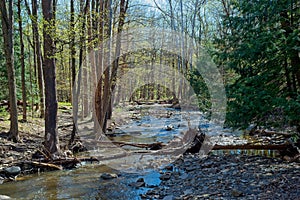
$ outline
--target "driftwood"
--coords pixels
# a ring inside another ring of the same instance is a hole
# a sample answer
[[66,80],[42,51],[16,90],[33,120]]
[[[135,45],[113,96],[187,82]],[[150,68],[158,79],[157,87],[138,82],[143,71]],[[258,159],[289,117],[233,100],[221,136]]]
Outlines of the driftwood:
[[46,168],[52,170],[61,170],[63,169],[62,166],[56,165],[51,163],[47,163],[34,161],[28,161],[24,163],[29,164],[39,168]]
[[75,168],[77,164],[78,164],[85,161],[86,162],[98,162],[100,161],[96,158],[92,157],[84,157],[80,158],[67,158],[52,160],[50,161],[44,160],[40,162],[41,161],[26,161],[22,163],[30,165],[36,168],[41,168],[46,170],[47,171],[58,170]]
[[141,148],[145,148],[151,150],[158,150],[165,146],[166,146],[166,145],[160,142],[147,144],[143,143],[132,143],[120,142],[112,141],[111,143],[120,147],[127,146],[131,146]]

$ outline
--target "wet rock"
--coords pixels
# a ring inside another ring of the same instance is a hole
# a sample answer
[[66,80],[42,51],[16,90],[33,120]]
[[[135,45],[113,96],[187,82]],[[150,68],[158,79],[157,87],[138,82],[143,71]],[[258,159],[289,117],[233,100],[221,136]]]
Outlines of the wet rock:
[[107,173],[103,173],[100,177],[105,180],[114,179],[114,178],[118,178],[118,175],[116,174]]
[[172,173],[168,172],[167,172],[162,175],[160,177],[161,180],[169,180],[171,177]]
[[197,165],[193,165],[188,167],[187,166],[186,171],[191,172],[189,171],[193,171],[199,168]]
[[143,178],[139,178],[136,182],[145,182]]
[[165,200],[174,200],[174,196],[173,195],[169,195],[167,196],[166,196],[162,199]]
[[142,187],[145,187],[145,182],[143,178],[139,178],[136,182],[133,182],[128,185],[136,188]]
[[174,129],[174,126],[172,125],[167,125],[165,128],[166,131],[170,131]]
[[136,182],[133,182],[128,185],[136,188],[142,187],[145,187],[145,182],[143,178],[139,178]]
[[166,170],[173,171],[173,166],[171,165],[169,165],[165,167]]
[[9,176],[16,176],[20,174],[21,172],[21,168],[18,166],[11,166],[13,167],[9,167],[4,169],[5,173]]

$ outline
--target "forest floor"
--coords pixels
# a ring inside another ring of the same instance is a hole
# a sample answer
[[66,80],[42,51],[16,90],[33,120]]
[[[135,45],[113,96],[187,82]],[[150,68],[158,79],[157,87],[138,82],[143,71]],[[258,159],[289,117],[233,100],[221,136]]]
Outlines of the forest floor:
[[[38,172],[37,171],[37,168],[42,166],[38,166],[38,163],[34,163],[34,161],[39,161],[40,156],[43,151],[44,131],[44,124],[43,120],[35,116],[33,117],[29,115],[26,122],[20,119],[19,122],[20,143],[15,143],[9,140],[8,139],[8,132],[10,124],[9,121],[9,116],[3,115],[0,118],[0,184],[4,182],[11,181],[15,179],[17,180],[22,178],[12,176],[4,169],[8,169],[13,166],[20,166],[21,170],[20,175],[24,175]],[[60,106],[58,114],[58,129],[60,144],[61,149],[62,148],[63,155],[66,159],[71,156],[68,146],[69,141],[71,137],[72,127],[72,110],[70,106]],[[48,166],[44,166],[44,170],[55,170],[56,167],[50,165]]]
[[[232,155],[224,153],[220,155],[209,154],[206,158],[200,158],[198,154],[193,154],[183,155],[177,160],[165,169],[161,171],[161,182],[159,186],[150,186],[145,194],[140,195],[140,199],[162,199],[166,200],[177,199],[233,199],[237,198],[242,199],[300,199],[300,159],[292,160],[281,157],[272,158],[264,156],[252,155]],[[31,173],[37,173],[36,168],[28,167],[28,161],[32,161],[38,152],[42,150],[44,137],[43,120],[29,117],[27,122],[20,122],[20,131],[21,143],[14,143],[7,140],[7,132],[9,129],[9,124],[8,117],[2,116],[0,118],[0,184],[14,180],[22,180],[22,176]],[[58,116],[58,129],[62,150],[66,153],[66,158],[70,158],[68,147],[72,126],[71,106],[60,106]],[[21,176],[14,176],[14,169],[6,170],[13,166],[21,168]],[[142,180],[137,180],[137,184],[133,184],[133,190],[137,187],[148,187],[146,183],[138,183]]]

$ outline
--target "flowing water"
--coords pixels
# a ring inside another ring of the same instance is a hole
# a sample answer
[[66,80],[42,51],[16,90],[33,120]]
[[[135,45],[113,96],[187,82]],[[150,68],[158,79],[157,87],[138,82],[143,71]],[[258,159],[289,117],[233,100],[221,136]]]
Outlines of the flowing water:
[[[97,164],[83,164],[77,169],[43,173],[24,177],[21,180],[0,185],[0,195],[7,195],[13,198],[20,199],[140,199],[138,195],[144,193],[153,186],[158,185],[160,182],[158,169],[149,169],[141,171],[135,171],[135,173],[128,173],[123,171],[119,171],[103,165]],[[182,137],[183,132],[190,127],[198,127],[205,131],[209,130],[216,135],[227,135],[228,142],[238,143],[246,140],[242,140],[237,142],[236,138],[231,138],[232,132],[210,124],[201,112],[197,111],[183,112],[158,105],[153,107],[148,107],[142,106],[137,109],[126,110],[118,113],[115,119],[118,125],[116,129],[111,132],[108,138],[113,141],[140,143],[168,142],[177,137]],[[244,151],[239,150],[229,151],[214,151],[213,154],[223,155],[227,153],[250,154],[260,154],[273,156],[273,152],[267,152],[268,150],[262,152],[258,151],[254,152],[250,150]],[[133,182],[142,177],[144,179],[147,187],[135,188],[128,185]],[[118,179],[104,180],[100,177],[103,172],[118,174]],[[135,149],[131,147],[124,147],[130,150]]]
[[149,189],[143,188],[136,189],[129,186],[130,182],[134,182],[139,178],[144,178],[146,184],[152,186],[160,184],[159,173],[155,171],[148,171],[141,174],[131,174],[121,173],[117,179],[104,180],[100,177],[103,172],[111,173],[115,171],[104,166],[98,165],[87,165],[74,170],[49,172],[38,175],[27,176],[24,180],[0,185],[0,194],[4,194],[16,199],[139,199],[139,194],[144,193]]

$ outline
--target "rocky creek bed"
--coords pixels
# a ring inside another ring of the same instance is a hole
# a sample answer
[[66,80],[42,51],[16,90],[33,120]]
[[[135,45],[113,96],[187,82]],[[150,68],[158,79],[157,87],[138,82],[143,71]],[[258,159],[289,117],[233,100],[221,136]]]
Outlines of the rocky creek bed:
[[176,160],[172,166],[168,166],[166,171],[163,172],[161,177],[162,181],[160,185],[150,190],[145,194],[141,195],[141,199],[162,199],[166,200],[179,199],[245,199],[300,199],[300,166],[299,162],[287,162],[281,159],[258,156],[236,155],[225,155],[221,156],[211,155],[201,159],[199,155],[183,155],[180,159]]
[[[38,177],[39,181],[32,180],[29,184],[35,182],[48,183],[50,178],[54,185],[60,183],[71,188],[68,194],[61,194],[61,198],[56,195],[56,199],[63,199],[67,196],[87,199],[89,190],[96,194],[92,197],[108,200],[110,196],[114,199],[163,199],[167,200],[178,199],[291,199],[300,199],[300,161],[299,156],[285,156],[287,152],[280,152],[276,150],[269,153],[269,149],[264,149],[262,154],[256,153],[257,149],[253,152],[252,150],[245,150],[245,155],[241,155],[244,151],[227,149],[226,151],[212,151],[207,157],[202,157],[197,154],[190,154],[184,155],[165,168],[152,171],[147,176],[154,180],[149,182],[141,173],[130,175],[120,172],[112,172],[108,170],[107,176],[103,176],[100,165],[96,163],[92,170],[85,167],[73,170],[60,172],[59,177],[64,177],[57,180],[52,180],[57,175],[49,173],[43,177]],[[34,124],[30,122],[24,123],[21,129],[21,143],[13,143],[7,139],[8,122],[0,120],[0,177],[0,199],[2,198],[1,194],[6,194],[13,197],[16,193],[16,188],[8,193],[2,193],[15,184],[24,188],[23,194],[27,192],[27,184],[24,175],[40,172],[40,169],[57,170],[56,166],[60,166],[62,161],[57,162],[54,166],[41,166],[40,160],[33,159],[35,153],[42,149],[43,133],[42,123]],[[121,116],[121,121],[116,121],[121,127],[112,128],[110,140],[120,142],[132,142],[132,134],[138,135],[143,143],[166,142],[187,127],[186,122],[179,111],[171,110],[160,108],[153,113],[143,115],[144,109],[134,109],[127,111],[125,116]],[[291,134],[276,134],[272,132],[259,131],[247,139],[229,133],[219,134],[210,138],[216,140],[216,144],[227,145],[241,145],[265,145],[285,145],[290,140]],[[71,108],[60,109],[59,118],[59,129],[61,145],[65,155],[64,159],[70,159],[72,165],[81,162],[68,148],[68,142],[72,128]],[[75,194],[78,189],[78,180],[83,180],[85,184],[81,186],[82,194]],[[54,197],[59,189],[52,187]],[[73,182],[69,181],[75,177],[79,179]],[[78,169],[84,176],[78,176]],[[33,186],[31,193],[36,194]],[[226,154],[226,152],[235,153],[234,155]],[[158,174],[155,178],[151,177],[154,174]],[[38,184],[35,188],[41,188]],[[299,142],[295,145],[299,147]],[[257,155],[267,155],[268,157]]]

